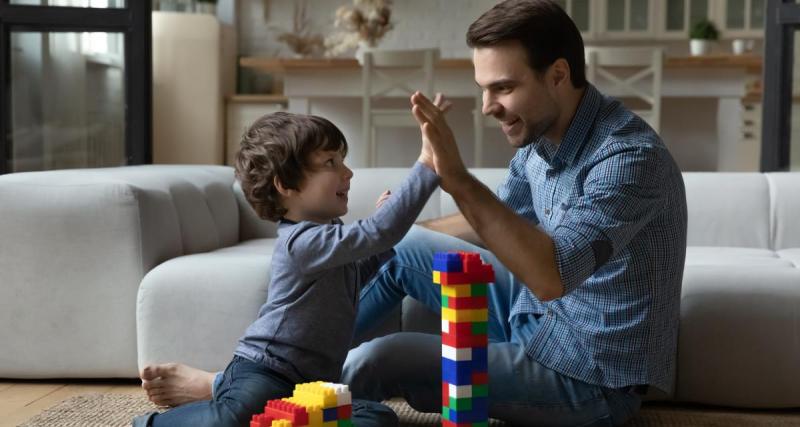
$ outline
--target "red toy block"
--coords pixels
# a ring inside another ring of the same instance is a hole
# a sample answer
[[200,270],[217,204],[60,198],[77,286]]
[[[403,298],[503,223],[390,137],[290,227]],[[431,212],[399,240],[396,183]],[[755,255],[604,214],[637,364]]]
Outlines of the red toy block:
[[488,308],[488,298],[485,296],[461,297],[447,297],[447,308],[458,309],[473,309]]
[[485,372],[475,373],[475,371],[472,375],[472,384],[475,385],[479,385],[488,384],[488,372]]
[[339,420],[350,419],[352,416],[352,405],[343,405],[338,407],[337,412],[337,419]]
[[455,348],[478,347],[484,347],[488,345],[488,335],[466,335],[455,333],[443,333],[441,334],[442,338],[442,344]]
[[281,400],[271,400],[267,402],[264,413],[267,415],[277,419],[287,419],[291,421],[293,425],[298,426],[308,425],[309,421],[309,417],[305,408],[287,401]]
[[477,283],[489,283],[495,281],[494,273],[490,265],[489,268],[478,271],[466,273],[460,273],[440,272],[440,285],[472,284]]
[[442,405],[445,405],[448,401],[449,403],[449,385],[446,381],[442,381]]
[[250,423],[250,427],[271,427],[272,422],[274,418],[262,413],[263,414],[255,414],[253,415]]

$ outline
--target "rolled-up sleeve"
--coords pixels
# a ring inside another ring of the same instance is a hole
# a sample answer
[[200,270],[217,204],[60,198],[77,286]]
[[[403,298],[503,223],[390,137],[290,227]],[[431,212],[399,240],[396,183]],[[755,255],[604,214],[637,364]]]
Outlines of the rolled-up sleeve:
[[531,152],[529,148],[519,149],[511,161],[508,173],[503,181],[499,186],[497,190],[497,196],[502,201],[511,209],[519,215],[527,219],[534,224],[538,224],[539,222],[535,212],[532,200],[532,190],[530,182],[526,174],[526,163]]
[[631,240],[664,206],[666,198],[662,184],[664,177],[663,163],[658,157],[664,155],[660,148],[642,146],[628,147],[621,143],[608,145],[587,168],[583,185],[583,193],[570,202],[559,225],[554,229],[552,237],[555,247],[557,265],[560,273],[565,295],[577,288],[611,259],[622,251]]

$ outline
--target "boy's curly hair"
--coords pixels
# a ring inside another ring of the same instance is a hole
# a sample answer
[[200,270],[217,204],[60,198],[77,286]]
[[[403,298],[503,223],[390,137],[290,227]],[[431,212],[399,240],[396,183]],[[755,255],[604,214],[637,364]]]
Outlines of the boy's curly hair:
[[299,190],[307,171],[311,171],[310,155],[317,151],[339,151],[346,156],[348,148],[344,135],[335,125],[326,119],[316,116],[278,112],[263,116],[255,121],[242,137],[235,161],[235,174],[248,201],[261,218],[276,221],[285,215],[287,211],[281,204],[281,197],[274,184],[275,177],[285,188]]

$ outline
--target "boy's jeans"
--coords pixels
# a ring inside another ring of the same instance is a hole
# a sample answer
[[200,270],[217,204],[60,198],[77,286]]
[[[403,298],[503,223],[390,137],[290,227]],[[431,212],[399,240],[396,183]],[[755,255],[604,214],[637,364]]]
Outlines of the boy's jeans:
[[[263,412],[265,403],[269,400],[291,396],[295,385],[284,380],[260,365],[235,355],[222,375],[219,383],[215,384],[212,400],[191,403],[179,406],[161,414],[153,413],[135,418],[132,427],[159,427],[164,426],[177,427],[181,426],[236,427],[249,425],[252,415]],[[394,412],[389,408],[377,402],[367,402],[353,399],[352,421],[355,426],[366,427],[396,426],[398,421]]]
[[[518,316],[508,321],[511,308],[523,285],[488,251],[458,239],[418,227],[414,227],[396,248],[397,254],[362,291],[355,334],[366,332],[372,326],[378,324],[405,295],[410,295],[435,311],[440,311],[441,303],[439,286],[432,283],[432,261],[434,252],[458,250],[480,252],[485,262],[493,264],[497,281],[489,287],[489,382],[490,416],[518,425],[620,425],[638,412],[642,398],[629,389],[611,389],[586,383],[563,375],[539,364],[525,353],[524,348],[538,326],[538,319],[532,315]],[[369,341],[350,351],[345,363],[342,382],[349,384],[355,397],[379,400],[402,395],[414,408],[426,412],[441,412],[441,341],[438,335],[415,333],[398,333]]]

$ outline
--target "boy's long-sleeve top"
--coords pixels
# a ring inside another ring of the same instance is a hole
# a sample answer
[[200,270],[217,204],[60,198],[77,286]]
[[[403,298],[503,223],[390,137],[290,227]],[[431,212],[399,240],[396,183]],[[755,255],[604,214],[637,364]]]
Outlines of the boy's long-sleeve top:
[[392,247],[400,241],[412,225],[439,182],[437,175],[429,168],[417,162],[400,188],[371,216],[345,226],[338,220],[331,224],[322,224],[306,221],[296,223],[281,221],[271,265],[271,277],[267,301],[259,310],[258,317],[248,328],[235,350],[235,354],[266,366],[296,383],[316,380],[339,381],[343,364],[351,343],[360,290],[375,274],[383,263],[395,255]]

